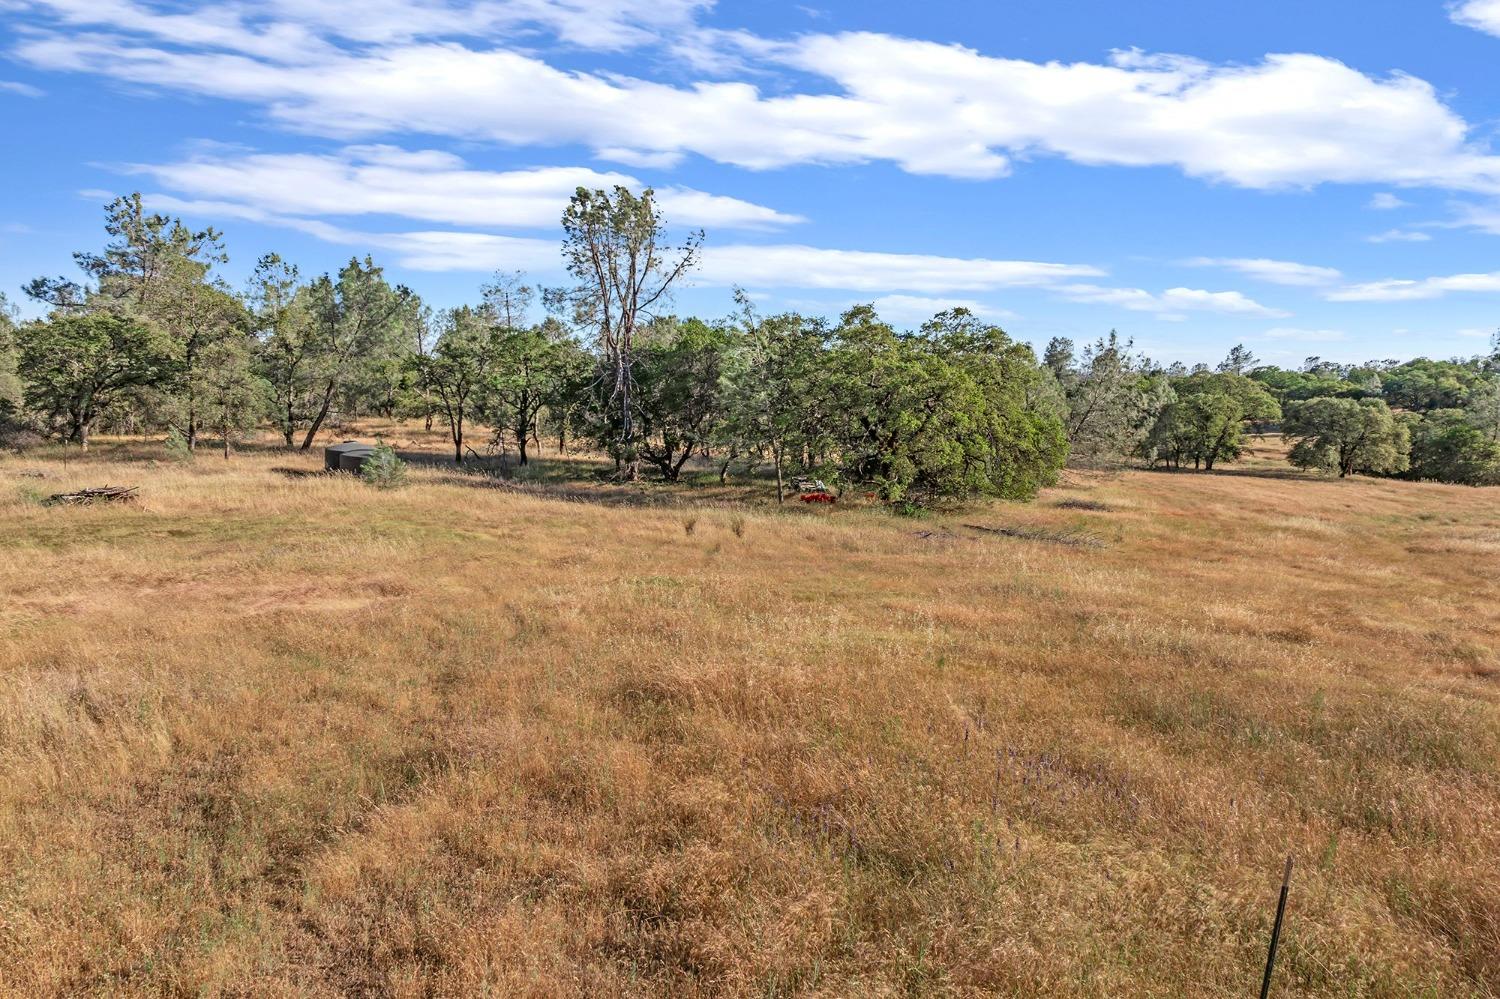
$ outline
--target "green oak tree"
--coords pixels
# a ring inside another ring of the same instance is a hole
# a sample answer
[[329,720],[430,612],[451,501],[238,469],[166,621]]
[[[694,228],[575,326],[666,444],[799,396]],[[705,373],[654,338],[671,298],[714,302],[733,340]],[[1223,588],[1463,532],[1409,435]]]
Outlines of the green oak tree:
[[464,463],[466,427],[478,409],[497,362],[497,331],[487,310],[463,306],[439,313],[438,323],[440,334],[429,353],[410,357],[407,363],[415,374],[416,384],[431,394],[448,426],[456,464]]
[[1282,435],[1293,445],[1289,453],[1289,461],[1298,467],[1336,473],[1342,478],[1354,473],[1390,474],[1402,472],[1409,468],[1411,443],[1409,428],[1394,415],[1384,400],[1321,397],[1291,404],[1286,408]]
[[132,390],[158,383],[173,370],[175,360],[172,342],[158,328],[131,316],[102,311],[90,313],[58,313],[46,322],[27,323],[18,330],[19,364],[26,405],[52,422],[66,440],[87,449],[92,429],[106,408]]

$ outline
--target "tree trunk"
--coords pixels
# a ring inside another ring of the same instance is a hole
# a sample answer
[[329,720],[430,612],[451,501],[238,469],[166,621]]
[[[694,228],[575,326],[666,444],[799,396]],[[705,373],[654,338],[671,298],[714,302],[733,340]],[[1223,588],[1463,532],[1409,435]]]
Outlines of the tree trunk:
[[783,466],[781,448],[773,443],[772,447],[773,459],[776,474],[777,494],[778,504],[784,504],[785,492],[783,473]]
[[451,422],[452,438],[455,449],[455,464],[463,464],[463,420],[461,415]]
[[671,468],[669,479],[674,483],[680,481],[681,472],[686,463],[690,460],[693,452],[693,446],[690,442],[684,449],[680,457]]
[[623,371],[623,381],[620,388],[622,424],[621,451],[624,461],[623,469],[619,473],[623,481],[638,481],[640,460],[634,445],[634,428],[631,416],[630,393],[630,363],[627,355],[622,359]]
[[320,409],[308,430],[301,447],[302,452],[309,451],[331,407],[331,403],[336,387],[336,381],[331,379],[328,383]]
[[516,434],[518,449],[518,465],[525,466],[529,463],[528,450],[528,435],[523,428],[520,432]]

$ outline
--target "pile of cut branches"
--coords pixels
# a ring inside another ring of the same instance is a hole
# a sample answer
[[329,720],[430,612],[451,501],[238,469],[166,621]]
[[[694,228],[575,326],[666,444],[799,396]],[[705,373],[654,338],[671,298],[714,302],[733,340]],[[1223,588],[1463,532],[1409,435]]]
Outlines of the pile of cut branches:
[[44,501],[45,505],[80,505],[98,502],[125,502],[135,499],[138,487],[107,486],[88,488],[72,492],[54,494]]
[[1044,527],[1027,525],[1003,526],[988,526],[976,524],[964,524],[966,528],[979,532],[1026,540],[1044,542],[1076,547],[1103,548],[1105,543],[1098,536],[1075,530],[1057,530]]

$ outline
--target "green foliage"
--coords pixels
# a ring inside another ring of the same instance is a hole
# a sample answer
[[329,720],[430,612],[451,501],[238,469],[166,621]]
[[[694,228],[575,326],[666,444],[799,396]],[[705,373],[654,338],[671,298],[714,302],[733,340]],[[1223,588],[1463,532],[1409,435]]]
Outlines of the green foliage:
[[163,443],[163,447],[168,459],[174,462],[183,464],[191,462],[195,459],[194,451],[189,445],[187,438],[180,429],[171,426]]
[[[241,302],[220,285],[197,282],[172,288],[165,302],[153,307],[153,321],[166,332],[173,348],[174,364],[171,376],[161,386],[170,401],[164,412],[174,422],[184,427],[190,447],[195,447],[204,428],[222,428],[224,373],[227,365],[240,364],[248,378],[247,314]],[[211,415],[209,394],[220,394],[220,407]],[[255,392],[255,416],[260,414],[261,392]],[[250,403],[240,402],[237,408],[245,409]]]
[[1467,401],[1469,393],[1478,381],[1477,372],[1454,361],[1439,361],[1419,358],[1389,370],[1382,375],[1382,388],[1385,398],[1392,406],[1422,412],[1435,409],[1459,408]]
[[270,388],[270,415],[287,448],[294,446],[296,433],[311,419],[311,401],[314,390],[315,332],[309,294],[301,284],[298,269],[275,254],[268,254],[259,260],[251,280],[248,307],[255,336],[254,366]]
[[1288,458],[1297,467],[1337,473],[1341,478],[1353,473],[1392,474],[1404,471],[1409,467],[1411,445],[1410,432],[1404,421],[1397,420],[1384,400],[1322,397],[1289,404],[1283,424],[1283,436],[1293,444]]
[[1500,440],[1500,373],[1488,372],[1483,379],[1471,389],[1464,411],[1467,420],[1491,440]]
[[105,230],[109,238],[101,253],[81,252],[74,257],[88,278],[83,285],[66,279],[37,279],[27,289],[34,296],[51,303],[59,316],[106,312],[150,325],[165,335],[173,360],[151,384],[138,387],[131,401],[131,421],[181,426],[190,449],[196,444],[203,412],[197,393],[200,359],[218,340],[243,333],[246,317],[240,300],[212,276],[212,268],[228,259],[215,229],[192,230],[177,219],[145,212],[139,193],[116,199],[106,206]]
[[678,481],[688,459],[708,445],[717,422],[724,414],[723,376],[727,359],[735,347],[735,337],[726,325],[710,325],[694,318],[680,323],[674,320],[657,321],[644,331],[637,348],[634,370],[636,386],[632,401],[639,434],[639,455],[660,472],[667,481]]
[[1048,347],[1048,366],[1057,380],[1067,404],[1066,428],[1070,451],[1087,463],[1111,463],[1137,452],[1161,410],[1172,399],[1165,377],[1154,371],[1148,359],[1132,352],[1132,344],[1113,331],[1106,337],[1085,347],[1080,364],[1073,366],[1070,342],[1054,340]]
[[1278,402],[1283,404],[1323,396],[1358,398],[1366,394],[1365,390],[1354,383],[1343,378],[1284,369],[1272,366],[1259,368],[1250,373],[1249,377],[1265,386]]
[[364,482],[376,488],[389,490],[405,486],[407,479],[407,465],[387,443],[378,442],[372,453],[360,466],[359,475]]
[[1500,443],[1472,422],[1464,410],[1435,410],[1420,417],[1412,416],[1405,422],[1411,436],[1410,467],[1406,473],[1409,478],[1435,480],[1471,485],[1491,485],[1500,483]]
[[1173,400],[1163,407],[1140,448],[1142,455],[1153,465],[1159,462],[1173,468],[1179,468],[1189,461],[1197,468],[1211,471],[1220,461],[1237,461],[1245,449],[1244,435],[1248,424],[1263,423],[1279,419],[1281,414],[1279,405],[1262,384],[1244,375],[1225,370],[1215,374],[1201,372],[1171,380]]
[[816,385],[828,334],[822,321],[789,314],[762,319],[756,316],[747,299],[739,297],[744,313],[736,348],[722,361],[721,376],[725,398],[722,416],[712,434],[719,453],[721,478],[727,476],[730,466],[737,462],[746,467],[769,458],[777,479],[778,501],[785,499],[785,470],[790,463],[810,469],[821,462],[826,423]]
[[901,334],[881,322],[869,306],[849,310],[833,332],[831,346],[815,377],[815,393],[827,423],[820,444],[842,477],[874,485],[886,501],[983,495],[1022,498],[1054,480],[1067,452],[1061,420],[1033,405],[1031,393],[1043,376],[1028,346],[1014,344],[1000,329],[982,324],[963,309],[939,315],[918,334]]
[[174,289],[204,282],[211,267],[226,260],[218,231],[211,228],[193,231],[177,219],[145,211],[139,192],[114,199],[106,207],[105,231],[110,238],[102,253],[78,252],[73,257],[92,284],[83,284],[64,278],[39,278],[26,285],[27,295],[65,313],[86,308],[133,314],[144,319],[154,314],[170,316]]
[[[1500,343],[1483,358],[1342,364],[1311,356],[1297,372],[1263,365],[1241,344],[1217,366],[1158,368],[1114,332],[1076,351],[1072,340],[1053,339],[1039,365],[1031,350],[961,310],[940,314],[916,332],[897,331],[866,306],[848,311],[836,324],[794,314],[761,318],[741,295],[742,315],[721,323],[661,316],[671,286],[695,264],[701,232],[672,251],[652,192],[578,190],[563,215],[565,261],[575,286],[540,290],[507,273],[484,287],[484,304],[433,315],[367,257],[309,281],[273,253],[259,260],[247,294],[236,295],[214,274],[226,258],[218,232],[146,211],[138,193],[107,205],[103,250],[76,254],[83,278],[37,278],[26,290],[53,310],[46,321],[18,326],[0,295],[0,427],[9,437],[41,427],[83,444],[97,428],[135,431],[168,427],[190,452],[205,432],[230,445],[269,415],[287,446],[310,447],[324,422],[362,413],[444,418],[461,462],[471,423],[482,421],[519,450],[522,467],[545,429],[563,451],[570,435],[592,437],[630,478],[643,463],[671,482],[683,478],[695,459],[711,460],[721,478],[770,467],[783,499],[789,471],[875,489],[889,502],[917,508],[938,498],[983,495],[1026,498],[1053,480],[1066,457],[1109,465],[1137,455],[1154,464],[1210,469],[1241,456],[1248,431],[1269,429],[1283,415],[1294,462],[1305,467],[1481,483],[1494,481],[1500,434]],[[535,327],[525,318],[539,292],[551,318]]]
[[1244,344],[1236,344],[1230,351],[1223,362],[1218,365],[1217,372],[1224,373],[1242,375],[1248,374],[1258,364],[1258,360]]
[[661,246],[666,229],[650,187],[638,195],[618,185],[610,192],[579,187],[563,214],[563,258],[570,274],[580,282],[570,298],[578,323],[596,332],[596,344],[606,375],[603,384],[606,401],[619,414],[616,453],[623,460],[626,477],[634,477],[636,469],[635,409],[630,399],[635,388],[634,367],[636,330],[668,293],[672,285],[694,266],[704,234],[695,232],[674,255]]
[[17,416],[24,400],[24,391],[18,371],[19,360],[16,338],[16,312],[3,292],[0,292],[0,420],[12,420]]
[[518,450],[520,465],[529,464],[528,441],[538,435],[542,414],[550,407],[563,427],[593,366],[587,355],[560,324],[550,321],[537,327],[519,328],[501,324],[493,343],[494,365],[486,383],[484,414],[497,432],[508,431]]
[[311,382],[310,416],[301,449],[308,450],[338,400],[349,410],[357,410],[362,403],[374,400],[379,409],[394,405],[392,358],[405,356],[420,314],[420,301],[407,288],[388,284],[381,269],[368,256],[362,261],[353,257],[334,278],[326,274],[314,280],[306,289],[306,308],[310,311],[312,327],[306,348]]
[[107,312],[58,315],[49,321],[27,324],[18,331],[20,365],[26,405],[49,420],[67,440],[87,446],[89,434],[104,409],[131,389],[156,384],[170,376],[174,369],[174,353],[171,342],[158,329],[128,316]]
[[415,376],[416,384],[431,394],[448,425],[456,463],[463,463],[466,427],[475,410],[496,361],[496,333],[486,312],[465,306],[443,312],[439,317],[440,335],[431,353],[409,357],[408,364]]
[[253,431],[263,419],[271,392],[270,387],[252,368],[249,339],[241,334],[215,340],[205,348],[197,366],[195,396],[200,402],[204,427],[219,437],[223,456],[228,459],[235,441]]

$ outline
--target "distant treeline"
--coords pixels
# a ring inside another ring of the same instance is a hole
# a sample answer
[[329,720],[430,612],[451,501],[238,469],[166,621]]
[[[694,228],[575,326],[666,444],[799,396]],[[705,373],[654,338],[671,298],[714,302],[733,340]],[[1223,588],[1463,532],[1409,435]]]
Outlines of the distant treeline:
[[[720,477],[774,470],[779,496],[794,475],[815,475],[905,504],[976,495],[1024,498],[1053,482],[1067,460],[1105,465],[1136,460],[1158,467],[1210,469],[1241,457],[1249,433],[1279,431],[1291,442],[1293,463],[1342,475],[1359,472],[1488,485],[1500,479],[1500,357],[1339,365],[1312,358],[1297,372],[1261,365],[1241,346],[1214,368],[1155,365],[1114,333],[1082,348],[1054,339],[1042,356],[961,308],[941,313],[915,331],[897,330],[864,305],[832,321],[795,314],[759,316],[742,296],[738,315],[715,321],[675,318],[664,309],[672,285],[693,267],[701,234],[672,249],[651,193],[577,192],[563,217],[565,261],[575,284],[553,288],[531,287],[520,274],[497,275],[472,305],[434,311],[367,258],[309,280],[275,254],[260,259],[246,288],[233,290],[216,272],[226,259],[220,233],[146,211],[138,193],[109,204],[103,252],[75,254],[83,278],[39,278],[24,291],[49,309],[45,319],[19,324],[0,295],[0,438],[14,447],[46,436],[86,446],[96,432],[165,433],[184,454],[212,438],[228,458],[237,439],[272,425],[288,448],[309,449],[323,429],[366,415],[418,420],[447,429],[458,463],[482,452],[513,451],[523,465],[544,438],[563,450],[579,442],[612,456],[622,478],[648,470],[677,482],[692,459],[707,460]],[[539,303],[547,318],[528,320]]]
[[1106,460],[1129,454],[1157,467],[1209,469],[1243,455],[1246,434],[1279,431],[1292,446],[1288,456],[1294,465],[1344,476],[1357,473],[1484,485],[1500,483],[1500,335],[1492,341],[1490,354],[1454,360],[1387,360],[1345,365],[1310,356],[1298,371],[1263,365],[1243,346],[1236,346],[1218,366],[1156,365],[1112,334],[1075,355],[1072,343],[1059,338],[1049,343],[1043,359],[1068,400],[1068,436],[1076,459]]

